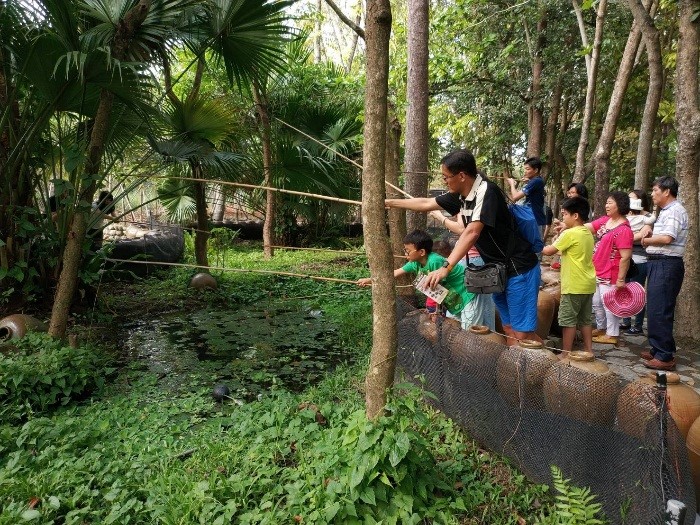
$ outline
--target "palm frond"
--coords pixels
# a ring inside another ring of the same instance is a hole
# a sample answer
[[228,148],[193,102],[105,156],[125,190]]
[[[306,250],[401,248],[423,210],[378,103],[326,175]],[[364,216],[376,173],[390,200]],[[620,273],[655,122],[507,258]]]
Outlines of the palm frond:
[[167,214],[170,221],[182,224],[192,220],[196,215],[196,208],[193,184],[189,181],[178,180],[176,177],[172,179],[167,179],[157,189],[158,196]]

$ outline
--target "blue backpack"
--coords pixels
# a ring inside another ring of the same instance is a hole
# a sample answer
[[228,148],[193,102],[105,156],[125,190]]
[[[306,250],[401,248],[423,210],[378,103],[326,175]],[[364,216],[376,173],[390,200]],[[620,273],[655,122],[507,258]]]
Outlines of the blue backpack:
[[532,252],[537,253],[541,252],[544,246],[544,243],[541,237],[540,228],[536,221],[533,211],[530,206],[524,205],[509,204],[508,207],[515,220],[518,231],[522,237],[530,243]]

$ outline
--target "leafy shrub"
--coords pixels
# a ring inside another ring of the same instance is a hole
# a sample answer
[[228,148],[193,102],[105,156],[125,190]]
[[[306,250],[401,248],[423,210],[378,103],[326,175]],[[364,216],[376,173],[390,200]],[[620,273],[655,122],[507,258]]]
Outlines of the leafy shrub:
[[76,349],[64,346],[62,342],[45,334],[29,333],[15,344],[16,351],[0,357],[0,421],[21,421],[32,415],[42,414],[54,406],[67,404],[72,400],[83,396],[103,384],[103,374],[111,370],[105,369],[106,359],[92,347],[81,347]]

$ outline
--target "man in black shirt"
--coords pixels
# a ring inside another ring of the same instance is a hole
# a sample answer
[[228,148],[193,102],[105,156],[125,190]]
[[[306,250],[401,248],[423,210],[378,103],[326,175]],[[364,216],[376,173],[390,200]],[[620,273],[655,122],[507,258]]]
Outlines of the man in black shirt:
[[448,192],[434,198],[386,199],[386,206],[426,212],[442,208],[452,215],[460,213],[460,219],[466,227],[447,260],[446,266],[428,274],[428,285],[433,286],[446,277],[450,270],[461,260],[471,247],[475,245],[486,263],[500,262],[506,265],[508,276],[506,291],[492,295],[511,345],[514,338],[541,340],[535,332],[537,324],[537,298],[540,282],[540,270],[537,258],[529,242],[520,236],[513,217],[508,208],[503,193],[498,186],[477,173],[475,157],[467,150],[456,150],[441,159],[441,169]]

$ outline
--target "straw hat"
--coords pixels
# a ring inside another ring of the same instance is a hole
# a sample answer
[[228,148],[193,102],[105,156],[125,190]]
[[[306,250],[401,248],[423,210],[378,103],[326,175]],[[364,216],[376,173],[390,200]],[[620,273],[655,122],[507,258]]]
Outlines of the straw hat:
[[638,211],[642,211],[643,210],[642,203],[641,199],[630,199],[630,210]]
[[643,286],[636,282],[630,282],[619,288],[614,288],[610,290],[603,295],[603,302],[606,308],[618,317],[628,317],[638,314],[644,307],[646,300],[646,294]]

